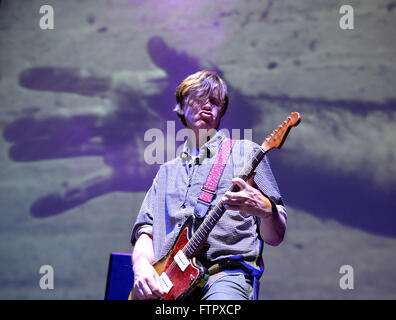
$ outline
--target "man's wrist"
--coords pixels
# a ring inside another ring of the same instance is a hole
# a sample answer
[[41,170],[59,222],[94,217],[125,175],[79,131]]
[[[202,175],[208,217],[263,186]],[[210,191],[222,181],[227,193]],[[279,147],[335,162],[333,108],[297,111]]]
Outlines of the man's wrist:
[[262,193],[261,194],[265,203],[265,210],[264,208],[265,215],[262,217],[265,219],[271,217],[273,217],[278,214],[278,211],[275,203],[270,199]]
[[151,262],[149,258],[143,255],[140,255],[134,259],[133,264],[133,271],[136,273],[138,273],[142,267],[143,264],[143,268],[146,268],[147,264],[151,265]]

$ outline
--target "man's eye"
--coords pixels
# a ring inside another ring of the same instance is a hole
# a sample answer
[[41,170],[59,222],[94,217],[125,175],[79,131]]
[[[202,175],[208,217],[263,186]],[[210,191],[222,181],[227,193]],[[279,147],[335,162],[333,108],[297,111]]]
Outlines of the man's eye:
[[192,99],[190,102],[190,103],[192,106],[196,106],[200,104],[201,102],[201,101],[196,99]]
[[210,103],[215,105],[218,106],[219,106],[219,100],[215,99],[216,98],[211,98],[210,101]]

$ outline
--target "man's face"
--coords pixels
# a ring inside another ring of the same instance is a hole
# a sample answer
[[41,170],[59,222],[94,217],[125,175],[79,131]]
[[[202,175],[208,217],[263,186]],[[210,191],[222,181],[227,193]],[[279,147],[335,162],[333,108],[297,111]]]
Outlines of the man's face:
[[217,129],[220,123],[221,116],[221,112],[220,101],[216,98],[212,97],[208,99],[206,97],[205,99],[193,98],[189,99],[183,111],[187,127],[195,132],[200,129]]

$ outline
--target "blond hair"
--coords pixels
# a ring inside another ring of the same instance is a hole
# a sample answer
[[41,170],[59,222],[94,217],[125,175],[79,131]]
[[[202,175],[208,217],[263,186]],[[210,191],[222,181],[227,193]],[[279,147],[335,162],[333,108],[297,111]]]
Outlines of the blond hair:
[[228,94],[227,87],[225,83],[216,72],[204,70],[193,74],[184,79],[177,89],[175,95],[177,103],[173,110],[177,113],[181,121],[185,126],[187,125],[183,114],[181,114],[181,110],[192,101],[190,99],[197,99],[205,101],[209,99],[215,98],[221,110],[221,116],[225,115],[228,105]]

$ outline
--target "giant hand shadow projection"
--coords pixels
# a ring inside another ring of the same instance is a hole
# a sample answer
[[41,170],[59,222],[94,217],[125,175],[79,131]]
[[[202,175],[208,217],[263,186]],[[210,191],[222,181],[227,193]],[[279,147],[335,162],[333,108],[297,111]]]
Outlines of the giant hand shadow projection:
[[[73,186],[66,182],[66,188],[39,198],[31,205],[31,215],[42,218],[55,215],[82,204],[91,199],[115,191],[135,192],[147,190],[159,165],[148,165],[144,162],[143,155],[145,143],[143,139],[146,130],[157,127],[166,133],[166,120],[174,120],[178,121],[173,111],[175,88],[186,76],[201,69],[198,59],[189,56],[183,52],[178,52],[169,47],[160,37],[152,37],[147,44],[147,50],[153,62],[159,69],[155,71],[146,72],[123,71],[114,73],[106,77],[100,77],[89,71],[77,68],[49,67],[40,67],[28,69],[20,74],[19,81],[21,86],[30,90],[55,92],[61,94],[71,93],[91,97],[97,97],[110,101],[111,108],[104,114],[83,114],[72,116],[53,116],[38,119],[33,116],[23,117],[7,125],[3,134],[6,140],[13,143],[9,151],[10,159],[19,162],[25,162],[85,156],[101,156],[111,173],[97,173],[95,177]],[[231,118],[224,123],[235,128],[247,125],[246,120],[235,124]],[[246,108],[250,109],[249,104],[245,103]],[[176,131],[182,124],[177,124]]]
[[[86,156],[101,156],[110,170],[108,174],[99,173],[94,177],[76,185],[67,186],[63,191],[57,191],[39,198],[31,205],[31,214],[36,217],[46,217],[65,212],[89,200],[114,191],[134,192],[147,190],[157,169],[158,165],[148,165],[143,161],[144,134],[147,129],[158,128],[166,132],[166,120],[177,120],[173,110],[175,88],[184,77],[201,69],[198,59],[172,49],[159,37],[152,37],[147,44],[147,51],[154,64],[158,67],[157,71],[145,72],[123,71],[100,77],[88,71],[76,68],[44,67],[28,69],[20,74],[19,81],[21,86],[30,90],[55,92],[61,94],[72,93],[90,97],[98,97],[110,102],[111,108],[104,114],[81,114],[74,116],[53,116],[39,119],[32,116],[21,118],[7,125],[3,134],[6,140],[13,144],[9,151],[10,158],[15,161],[25,162]],[[367,231],[396,237],[395,219],[392,213],[392,200],[386,195],[353,177],[341,174],[337,176],[311,170],[309,162],[304,168],[297,169],[273,160],[272,165],[285,197],[285,202],[313,213],[319,217],[336,219],[341,222]],[[300,111],[303,115],[321,105],[357,110],[388,109],[387,105],[367,105],[359,101],[328,101],[317,99],[274,96],[269,93],[258,97],[263,101],[279,106],[279,120],[292,111]],[[230,88],[230,108],[222,121],[223,128],[254,128],[263,110],[251,105],[235,88]],[[372,216],[377,211],[381,218]],[[176,130],[182,127],[177,121]],[[271,158],[276,160],[277,155],[273,153]],[[221,73],[213,65],[211,69]],[[274,128],[266,128],[269,132]]]

